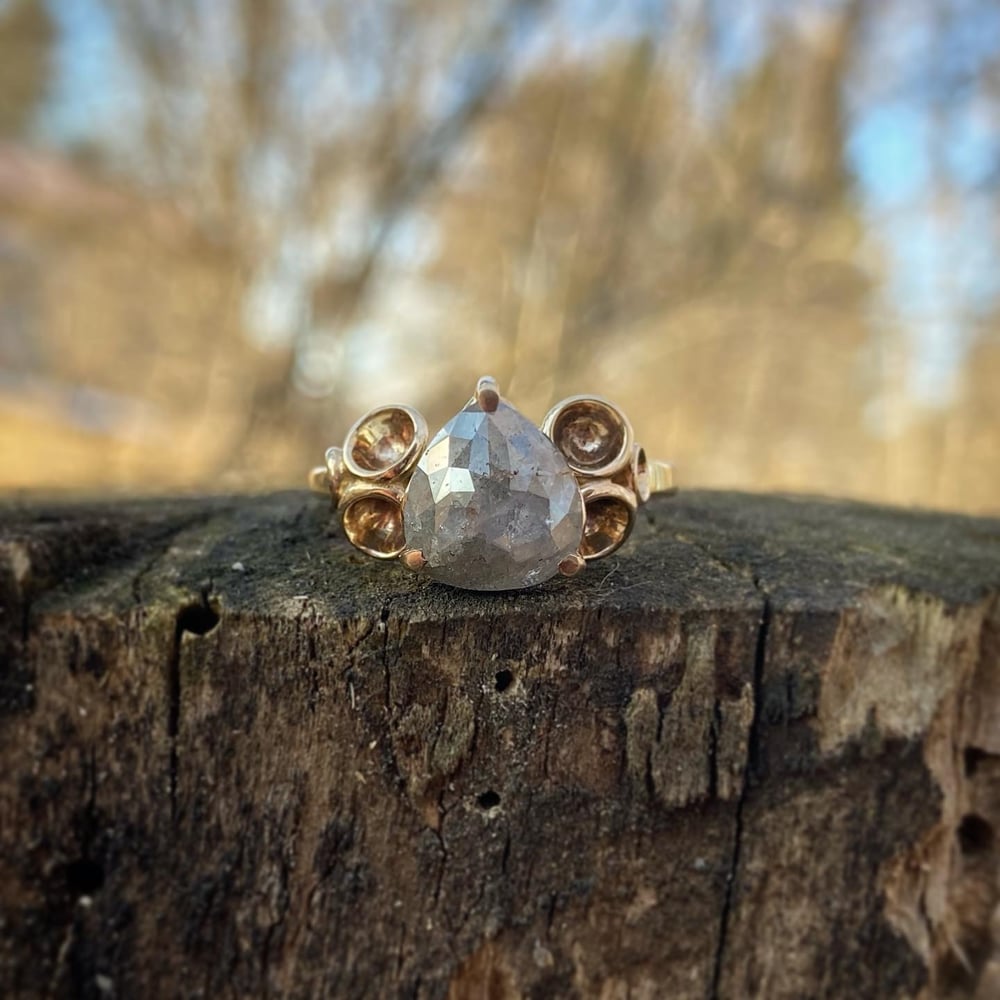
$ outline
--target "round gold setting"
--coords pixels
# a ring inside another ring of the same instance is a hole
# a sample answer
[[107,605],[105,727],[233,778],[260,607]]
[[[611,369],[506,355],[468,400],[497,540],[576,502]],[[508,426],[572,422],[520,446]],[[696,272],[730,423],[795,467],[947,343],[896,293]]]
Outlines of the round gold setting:
[[405,472],[415,463],[426,444],[428,434],[425,419],[415,410],[407,406],[393,405],[374,408],[357,421],[348,432],[343,449],[343,462],[349,473],[361,479],[390,480]]
[[396,494],[389,490],[372,489],[360,492],[344,506],[342,513],[343,530],[349,541],[360,550],[376,558],[389,559],[399,556],[405,547],[401,504]]
[[598,396],[574,396],[560,403],[549,412],[542,424],[542,429],[560,451],[573,471],[584,476],[600,478],[613,475],[627,465],[631,457],[633,442],[632,428],[625,416],[615,405]]
[[645,450],[639,445],[635,445],[632,463],[632,477],[633,485],[639,504],[647,503],[651,495],[651,486],[649,465]]
[[612,481],[632,492],[640,505],[648,501],[653,491],[653,476],[654,472],[643,448],[636,443],[633,447],[631,461],[612,477]]
[[590,561],[609,555],[619,548],[627,539],[633,528],[637,503],[634,493],[624,487],[608,481],[586,483],[582,488],[585,510],[585,526],[579,551],[585,560]]

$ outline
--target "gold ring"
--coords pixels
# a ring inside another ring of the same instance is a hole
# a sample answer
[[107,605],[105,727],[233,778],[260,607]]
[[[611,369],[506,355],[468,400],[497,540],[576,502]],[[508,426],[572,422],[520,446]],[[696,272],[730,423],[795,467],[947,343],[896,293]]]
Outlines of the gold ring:
[[399,558],[406,567],[453,587],[487,591],[519,589],[539,584],[559,573],[571,577],[591,561],[610,555],[630,536],[637,510],[653,493],[675,494],[673,467],[667,462],[648,460],[622,410],[601,396],[579,395],[561,401],[537,427],[501,396],[495,378],[484,376],[467,405],[430,439],[425,419],[411,406],[379,406],[353,424],[342,446],[328,448],[325,464],[311,471],[310,487],[331,495],[347,539],[364,553],[382,559]]

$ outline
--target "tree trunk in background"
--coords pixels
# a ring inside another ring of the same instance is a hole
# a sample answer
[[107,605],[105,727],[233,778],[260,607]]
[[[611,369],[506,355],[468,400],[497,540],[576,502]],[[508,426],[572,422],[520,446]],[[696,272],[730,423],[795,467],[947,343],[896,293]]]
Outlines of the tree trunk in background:
[[821,501],[699,493],[649,505],[627,549],[575,579],[512,595],[454,592],[353,552],[337,533],[322,502],[293,492],[270,497],[7,509],[0,513],[0,978],[4,997],[599,997],[603,998],[1000,997],[1000,924],[997,835],[1000,818],[1000,522]]

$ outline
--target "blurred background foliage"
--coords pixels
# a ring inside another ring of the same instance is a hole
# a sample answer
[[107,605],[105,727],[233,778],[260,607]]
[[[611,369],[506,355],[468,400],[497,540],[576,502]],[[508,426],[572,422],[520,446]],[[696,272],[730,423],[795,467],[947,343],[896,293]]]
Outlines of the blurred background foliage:
[[380,401],[416,404],[437,427],[465,402],[479,374],[494,373],[516,405],[535,418],[568,393],[596,391],[624,404],[649,452],[676,460],[686,484],[822,492],[975,511],[1000,511],[1000,8],[994,0],[126,0],[0,0],[0,487],[93,492],[261,489],[298,483],[362,410]]

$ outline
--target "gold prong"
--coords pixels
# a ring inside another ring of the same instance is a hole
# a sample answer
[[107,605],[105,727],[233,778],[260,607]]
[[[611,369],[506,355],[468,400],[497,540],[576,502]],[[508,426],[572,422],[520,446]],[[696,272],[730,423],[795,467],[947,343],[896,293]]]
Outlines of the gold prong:
[[568,577],[576,575],[579,571],[583,569],[586,563],[584,557],[578,552],[574,552],[562,560],[559,565],[559,572],[563,575]]
[[330,493],[332,485],[329,470],[324,466],[313,468],[310,472],[308,478],[309,487],[312,491],[320,493]]
[[408,569],[416,571],[421,569],[426,565],[427,561],[422,551],[415,549],[406,549],[400,555],[400,560]]
[[485,412],[495,412],[499,404],[500,396],[498,383],[496,379],[490,376],[484,376],[478,380],[476,391],[476,399],[481,409]]

